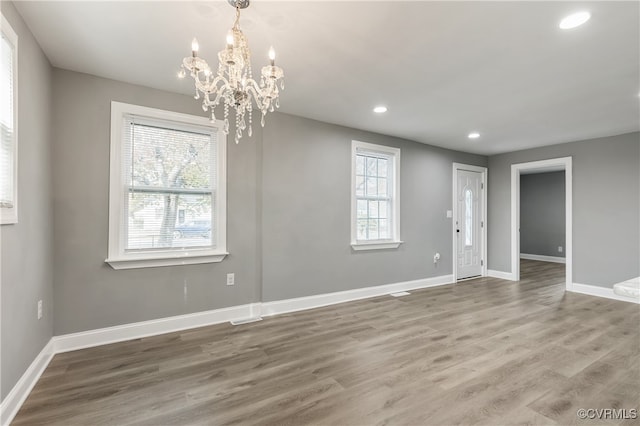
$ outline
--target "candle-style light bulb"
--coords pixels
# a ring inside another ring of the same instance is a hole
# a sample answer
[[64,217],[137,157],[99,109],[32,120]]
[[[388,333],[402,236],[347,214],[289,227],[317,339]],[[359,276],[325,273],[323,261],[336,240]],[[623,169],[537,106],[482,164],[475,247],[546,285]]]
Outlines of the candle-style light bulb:
[[272,45],[269,50],[269,57],[271,66],[274,66],[275,64],[275,51]]
[[199,49],[199,45],[197,40],[195,37],[192,41],[192,46],[191,44],[192,49],[192,53],[194,57],[197,56],[197,53]]
[[227,48],[231,49],[233,47],[234,43],[234,38],[233,33],[230,29],[226,37]]

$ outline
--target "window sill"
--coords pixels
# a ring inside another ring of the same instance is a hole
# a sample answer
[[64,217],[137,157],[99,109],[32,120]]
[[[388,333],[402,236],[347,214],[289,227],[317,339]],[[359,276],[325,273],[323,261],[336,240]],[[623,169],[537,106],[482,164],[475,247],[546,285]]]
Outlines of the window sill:
[[394,249],[398,248],[404,241],[375,241],[371,242],[352,242],[351,245],[352,249],[356,251],[370,250],[389,249]]
[[205,252],[207,253],[188,254],[176,253],[153,257],[141,255],[122,257],[109,258],[105,260],[112,268],[117,270],[158,267],[188,265],[210,263],[219,263],[229,254],[226,252]]

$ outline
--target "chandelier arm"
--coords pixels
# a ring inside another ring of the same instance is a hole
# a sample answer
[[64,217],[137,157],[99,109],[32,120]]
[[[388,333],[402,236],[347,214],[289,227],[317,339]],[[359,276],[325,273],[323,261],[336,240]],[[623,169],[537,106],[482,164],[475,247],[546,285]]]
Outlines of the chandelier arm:
[[255,90],[259,92],[260,91],[260,87],[258,83],[252,78],[248,79],[246,79],[246,86],[247,88],[251,87]]
[[256,105],[260,108],[262,103],[263,103],[264,95],[258,84],[255,80],[251,79],[247,81],[245,88],[245,92],[252,94],[252,96],[255,101]]
[[198,79],[195,80],[195,85],[196,89],[203,93],[207,94],[208,89],[207,85],[206,85],[201,81]]
[[256,88],[251,85],[248,85],[245,90],[249,95],[249,101],[254,100],[258,108],[260,109],[263,102],[262,96],[261,96],[260,92],[256,90]]
[[216,106],[220,104],[220,99],[222,96],[221,92],[217,92],[219,93],[216,93],[216,96],[212,104],[212,105]]
[[215,94],[216,96],[213,102],[213,105],[219,105],[220,101],[221,98],[225,97],[227,93],[229,93],[232,89],[227,80],[223,77],[219,77],[216,79],[216,83],[222,81],[223,83],[220,87],[216,87]]
[[198,89],[204,92],[206,91],[207,86],[209,86],[209,77],[205,76],[204,80],[201,78],[200,73],[196,73],[194,77],[194,80]]
[[227,83],[225,79],[219,76],[211,80],[207,79],[204,83],[202,80],[198,79],[196,81],[196,88],[205,94],[215,93],[219,91],[218,84],[221,81],[223,81],[223,85],[220,87],[224,87]]
[[[211,83],[211,87],[215,87],[215,91],[220,91],[222,87],[229,86],[230,86],[229,82],[224,76],[220,75],[218,75],[213,79]],[[220,82],[224,83],[218,89],[218,83]]]

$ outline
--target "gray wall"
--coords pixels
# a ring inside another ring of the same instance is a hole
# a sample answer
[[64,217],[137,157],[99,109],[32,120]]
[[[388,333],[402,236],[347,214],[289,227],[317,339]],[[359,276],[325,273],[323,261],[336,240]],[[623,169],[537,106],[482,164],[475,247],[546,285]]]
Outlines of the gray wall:
[[[1,324],[0,339],[1,376],[0,395],[3,400],[8,393],[52,336],[53,326],[52,253],[52,231],[50,138],[51,99],[51,66],[12,3],[1,1],[2,12],[18,35],[19,52],[18,107],[18,168],[19,224],[0,226],[1,252],[0,293]],[[37,300],[42,300],[44,309],[42,320],[37,320]]]
[[571,156],[573,160],[573,279],[576,283],[607,287],[615,283],[640,275],[640,164],[640,134],[636,132],[621,135],[575,142],[492,156],[489,159],[489,214],[488,231],[489,269],[510,272],[510,168],[512,164],[554,158]]
[[[445,218],[445,211],[451,208],[451,162],[456,161],[485,165],[486,157],[463,154],[278,113],[268,115],[265,131],[258,127],[252,139],[243,138],[239,145],[228,142],[228,246],[230,254],[222,263],[212,264],[116,271],[103,262],[107,255],[110,101],[114,100],[186,113],[203,114],[193,98],[63,70],[53,69],[55,107],[53,130],[54,142],[53,163],[55,271],[54,275],[55,335],[213,309],[262,300],[282,299],[440,275],[451,273],[450,220]],[[350,248],[350,152],[352,138],[402,148],[402,237],[405,242],[399,250],[354,254]],[[227,272],[236,272],[236,286],[225,286]],[[431,259],[436,250],[444,256],[436,270]]]
[[[263,204],[262,208],[263,260],[263,301],[271,301],[444,275],[452,273],[452,256],[451,219],[446,219],[446,210],[452,209],[452,163],[457,162],[485,166],[487,157],[456,152],[396,138],[347,128],[284,114],[269,116],[263,139]],[[355,140],[401,148],[401,239],[405,242],[398,249],[353,252],[350,246],[351,143]],[[442,257],[438,267],[434,266],[433,255],[439,251]]]
[[[560,257],[565,257],[565,171],[557,172],[521,175],[520,188],[520,253]],[[563,252],[558,252],[559,245],[563,248]]]
[[[55,329],[56,335],[248,303],[259,300],[259,257],[257,239],[258,209],[257,205],[258,167],[257,147],[261,138],[259,125],[252,139],[245,137],[238,146],[229,137],[228,146],[228,250],[230,254],[222,263],[129,270],[113,270],[106,262],[108,243],[108,209],[110,122],[110,104],[111,100],[203,116],[200,104],[190,97],[58,69],[53,72],[55,108],[53,118],[53,167],[55,270],[54,277]],[[235,286],[226,286],[227,272],[235,272]]]

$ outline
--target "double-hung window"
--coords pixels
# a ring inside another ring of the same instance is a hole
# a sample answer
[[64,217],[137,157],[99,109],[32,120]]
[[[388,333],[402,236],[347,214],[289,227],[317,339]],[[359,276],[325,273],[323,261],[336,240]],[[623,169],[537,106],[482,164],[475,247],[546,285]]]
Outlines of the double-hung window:
[[1,46],[0,50],[1,60],[0,81],[2,97],[0,103],[0,224],[10,224],[18,222],[17,199],[17,95],[17,69],[18,37],[3,15],[1,21]]
[[399,232],[400,228],[399,203],[400,149],[354,141],[352,141],[352,205],[351,244],[354,250],[384,249],[397,248],[401,243]]
[[109,252],[108,263],[116,269],[122,269],[202,263],[220,262],[226,254],[226,139],[220,123],[212,123],[206,118],[113,102],[111,108],[111,138]]

